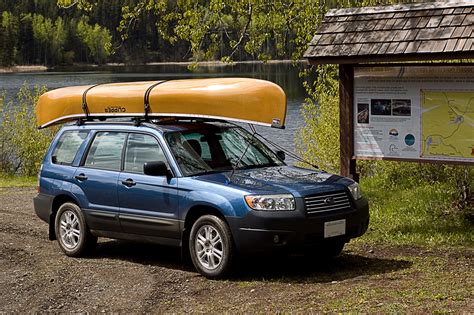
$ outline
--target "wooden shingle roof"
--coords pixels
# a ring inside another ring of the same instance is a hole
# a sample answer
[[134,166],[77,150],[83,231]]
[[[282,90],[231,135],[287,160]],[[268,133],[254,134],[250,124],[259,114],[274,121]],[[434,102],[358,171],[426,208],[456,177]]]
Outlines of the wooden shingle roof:
[[343,9],[334,9],[327,13],[304,55],[313,64],[333,63],[337,64],[391,61],[457,59],[474,59],[473,29],[474,21],[474,0],[464,0],[462,1],[434,2],[417,4]]

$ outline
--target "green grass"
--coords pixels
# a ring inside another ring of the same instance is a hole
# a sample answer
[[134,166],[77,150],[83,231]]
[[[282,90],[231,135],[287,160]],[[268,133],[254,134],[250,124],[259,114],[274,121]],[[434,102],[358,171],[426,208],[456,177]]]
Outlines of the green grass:
[[37,177],[33,176],[29,177],[30,176],[16,176],[0,174],[0,188],[17,187],[35,187],[37,184]]
[[416,185],[405,184],[402,179],[396,186],[387,187],[380,177],[364,178],[361,182],[362,190],[369,201],[370,207],[371,220],[368,233],[360,241],[380,243],[389,243],[397,245],[409,245],[413,244],[431,246],[463,246],[472,247],[474,243],[473,225],[466,220],[464,213],[453,206],[455,193],[449,185],[441,183],[420,183]]
[[368,281],[361,280],[356,283],[343,283],[332,286],[332,292],[340,292],[336,298],[328,299],[324,307],[325,312],[345,312],[396,313],[403,312],[428,313],[437,312],[444,313],[461,311],[468,302],[472,294],[471,290],[472,280],[469,280],[471,272],[467,259],[461,257],[457,259],[451,259],[445,256],[420,256],[398,256],[397,260],[408,262],[412,265],[408,268],[372,276]]
[[[381,243],[395,245],[410,245],[468,247],[474,247],[474,226],[465,219],[462,212],[453,208],[453,192],[449,185],[441,183],[430,184],[426,183],[421,183],[414,185],[407,184],[402,181],[396,186],[387,187],[383,178],[377,177],[362,178],[361,185],[364,194],[369,201],[371,218],[369,230],[363,237],[356,240],[358,242]],[[13,187],[36,187],[36,177],[0,175],[0,188]]]

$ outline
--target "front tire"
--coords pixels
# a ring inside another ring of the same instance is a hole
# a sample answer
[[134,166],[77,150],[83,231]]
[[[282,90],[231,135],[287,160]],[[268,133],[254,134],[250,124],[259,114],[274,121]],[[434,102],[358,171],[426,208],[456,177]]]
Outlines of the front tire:
[[94,237],[90,232],[88,228],[83,214],[80,208],[75,203],[67,202],[60,206],[56,215],[55,222],[55,230],[56,238],[61,249],[67,256],[76,257],[84,256],[90,253],[94,248],[97,243],[97,237]]
[[191,231],[189,241],[190,256],[195,267],[202,275],[208,278],[215,279],[224,277],[230,271],[234,254],[234,250],[231,232],[227,224],[223,220],[216,216],[212,215],[204,215],[197,220],[193,225]]

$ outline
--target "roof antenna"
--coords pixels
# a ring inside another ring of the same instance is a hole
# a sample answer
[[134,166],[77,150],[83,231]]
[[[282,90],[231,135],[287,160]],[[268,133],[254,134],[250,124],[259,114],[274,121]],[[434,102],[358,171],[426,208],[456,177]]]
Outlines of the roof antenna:
[[[235,164],[232,165],[232,171],[229,177],[229,180],[231,180],[235,172],[236,168],[239,164],[245,155],[249,148],[251,143],[248,141],[247,145],[244,151]],[[257,133],[255,127],[251,124],[249,122],[249,128],[253,131],[252,136],[253,136]]]

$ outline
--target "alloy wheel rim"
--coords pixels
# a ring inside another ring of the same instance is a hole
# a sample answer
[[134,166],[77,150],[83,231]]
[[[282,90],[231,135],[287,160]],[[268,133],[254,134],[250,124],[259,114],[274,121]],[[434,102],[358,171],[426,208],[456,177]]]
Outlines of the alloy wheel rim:
[[203,225],[198,231],[196,235],[195,242],[195,249],[196,255],[201,265],[207,269],[213,270],[219,267],[223,259],[224,255],[224,250],[223,245],[222,238],[220,234],[217,229],[210,225]]
[[77,216],[74,212],[68,210],[62,213],[59,221],[60,225],[60,236],[62,244],[68,249],[73,249],[77,246],[80,241],[81,237],[81,228],[79,220]]

